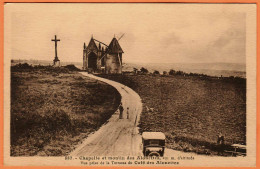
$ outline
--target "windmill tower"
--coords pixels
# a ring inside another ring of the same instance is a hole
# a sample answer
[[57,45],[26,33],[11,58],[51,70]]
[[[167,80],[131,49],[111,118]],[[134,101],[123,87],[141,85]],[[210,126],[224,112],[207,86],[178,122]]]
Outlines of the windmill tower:
[[114,73],[122,73],[122,54],[124,53],[120,45],[119,44],[118,40],[114,37],[110,43],[108,47],[108,51],[106,56],[105,59],[105,71],[107,74]]

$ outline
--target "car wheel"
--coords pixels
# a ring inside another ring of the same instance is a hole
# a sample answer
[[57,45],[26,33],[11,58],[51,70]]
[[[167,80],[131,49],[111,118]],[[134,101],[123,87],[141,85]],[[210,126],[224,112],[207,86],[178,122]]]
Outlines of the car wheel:
[[157,152],[151,152],[151,154],[150,152],[148,156],[151,157],[159,157],[161,155]]

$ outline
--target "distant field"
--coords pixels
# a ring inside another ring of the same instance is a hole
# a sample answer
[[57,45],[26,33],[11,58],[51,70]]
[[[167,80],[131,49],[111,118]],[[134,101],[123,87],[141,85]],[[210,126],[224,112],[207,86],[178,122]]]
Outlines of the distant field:
[[144,64],[144,63],[140,64],[134,63],[127,63],[124,65],[124,69],[128,71],[132,71],[134,67],[135,68],[140,69],[141,67],[145,67],[150,71],[148,72],[153,72],[156,70],[160,72],[162,74],[164,70],[168,72],[172,69],[178,71],[183,71],[187,73],[195,73],[209,75],[209,76],[226,77],[232,76],[237,77],[241,77],[245,78],[246,76],[246,65],[241,63],[242,64],[236,63],[148,63]]
[[[246,80],[241,78],[222,78],[182,76],[167,76],[139,75],[135,76],[127,75],[101,75],[105,77],[123,83],[136,91],[141,97],[143,104],[143,111],[141,115],[140,126],[140,131],[160,131],[165,133],[167,138],[167,147],[178,150],[195,152],[205,154],[217,154],[216,146],[217,136],[220,132],[225,136],[225,144],[228,145],[234,143],[246,144]],[[149,108],[154,108],[154,112],[147,111],[146,106]]]
[[49,67],[30,68],[25,66],[25,68],[12,68],[11,75],[11,156],[32,156],[36,155],[47,156],[59,156],[68,154],[77,144],[97,129],[110,118],[118,106],[120,101],[120,95],[114,88],[106,84],[83,76],[75,71],[71,71],[65,68],[56,69]]

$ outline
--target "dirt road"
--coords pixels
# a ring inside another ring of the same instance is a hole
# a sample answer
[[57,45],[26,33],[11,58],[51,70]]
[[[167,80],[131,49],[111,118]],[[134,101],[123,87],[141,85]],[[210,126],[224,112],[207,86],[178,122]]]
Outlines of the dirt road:
[[[83,75],[92,78],[102,81],[116,88],[120,94],[122,98],[121,97],[122,104],[124,108],[123,115],[123,119],[119,119],[119,111],[117,110],[112,116],[107,123],[103,125],[100,129],[93,134],[88,137],[85,141],[70,154],[73,156],[108,156],[125,156],[132,155],[137,156],[142,154],[140,146],[141,144],[141,137],[138,133],[137,125],[142,111],[142,104],[141,99],[138,94],[128,87],[124,85],[107,79],[101,78],[85,72],[82,72]],[[129,108],[129,119],[127,119],[127,108]]]
[[[123,115],[123,119],[119,119],[119,110],[116,111],[111,117],[106,124],[103,125],[99,130],[92,134],[80,145],[69,155],[74,156],[143,156],[142,151],[142,144],[141,135],[139,134],[137,125],[139,121],[142,110],[142,104],[140,96],[134,91],[130,88],[124,85],[117,82],[95,76],[82,71],[82,75],[102,81],[116,88],[120,94],[122,98],[121,99],[124,110]],[[169,157],[178,155],[181,156],[199,156],[193,153],[187,153],[166,148],[164,156],[169,156]],[[127,106],[129,109],[129,119],[127,119]]]

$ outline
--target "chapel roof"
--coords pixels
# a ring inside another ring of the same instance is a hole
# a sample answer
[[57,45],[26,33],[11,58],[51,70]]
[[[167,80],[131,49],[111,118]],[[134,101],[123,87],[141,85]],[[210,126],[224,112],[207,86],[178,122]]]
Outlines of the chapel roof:
[[87,47],[87,48],[92,49],[93,49],[93,48],[97,50],[98,48],[93,38],[94,37],[92,37]]

